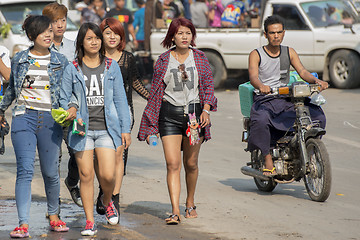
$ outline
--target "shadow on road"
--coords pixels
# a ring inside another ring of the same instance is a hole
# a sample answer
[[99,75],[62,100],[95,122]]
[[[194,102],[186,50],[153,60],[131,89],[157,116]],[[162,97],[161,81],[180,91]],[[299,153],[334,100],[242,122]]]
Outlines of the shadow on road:
[[231,186],[234,190],[242,192],[253,193],[255,194],[264,196],[269,195],[280,195],[278,196],[284,195],[289,196],[300,199],[309,200],[311,200],[310,199],[306,191],[305,186],[298,183],[288,184],[278,184],[275,189],[271,192],[263,192],[257,189],[253,179],[252,179],[230,178],[232,179],[229,179],[218,181],[223,184],[227,186]]

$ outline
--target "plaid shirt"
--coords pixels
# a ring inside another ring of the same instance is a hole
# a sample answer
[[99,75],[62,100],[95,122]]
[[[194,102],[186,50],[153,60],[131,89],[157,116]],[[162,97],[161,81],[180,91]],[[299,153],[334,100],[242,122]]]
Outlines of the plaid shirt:
[[[145,108],[141,121],[138,137],[139,141],[143,141],[150,135],[156,134],[159,132],[158,127],[160,109],[165,88],[165,84],[163,80],[167,70],[170,56],[171,49],[160,55],[155,65],[150,94],[147,105]],[[217,111],[217,99],[214,95],[214,84],[211,69],[208,61],[205,55],[202,51],[192,48],[194,55],[194,59],[199,77],[199,94],[200,102],[202,109],[205,104],[210,104],[210,111]],[[205,140],[211,140],[210,129],[210,125],[205,127]]]

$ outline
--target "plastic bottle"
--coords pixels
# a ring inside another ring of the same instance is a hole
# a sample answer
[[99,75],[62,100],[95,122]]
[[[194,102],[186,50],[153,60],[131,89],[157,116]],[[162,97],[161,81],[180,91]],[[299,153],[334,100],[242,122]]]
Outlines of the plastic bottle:
[[151,135],[149,138],[149,145],[153,147],[157,146],[158,144],[158,137],[155,135]]

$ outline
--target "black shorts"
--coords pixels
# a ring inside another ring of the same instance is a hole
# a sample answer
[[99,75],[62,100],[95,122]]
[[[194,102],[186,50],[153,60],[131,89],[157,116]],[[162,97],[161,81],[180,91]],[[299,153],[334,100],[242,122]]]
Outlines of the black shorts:
[[[160,137],[171,135],[181,135],[186,136],[186,131],[188,127],[187,123],[188,123],[189,119],[188,114],[184,113],[184,106],[175,106],[168,102],[163,99],[162,103],[159,116],[159,129]],[[197,104],[189,104],[189,113],[194,113],[195,108],[195,114],[198,122],[200,125],[200,116],[202,112],[201,106],[198,102]],[[204,129],[201,129],[200,133],[200,137],[204,137]]]

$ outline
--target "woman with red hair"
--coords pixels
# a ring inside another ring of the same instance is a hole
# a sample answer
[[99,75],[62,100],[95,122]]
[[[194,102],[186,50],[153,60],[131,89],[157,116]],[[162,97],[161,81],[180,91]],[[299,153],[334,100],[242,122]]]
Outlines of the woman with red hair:
[[194,201],[195,190],[198,176],[198,159],[201,143],[211,139],[210,132],[210,111],[217,111],[217,100],[214,94],[214,84],[211,69],[208,60],[203,52],[194,48],[195,44],[196,31],[194,26],[190,20],[183,18],[177,18],[171,22],[166,36],[162,43],[163,47],[171,48],[159,56],[155,66],[149,100],[142,117],[138,138],[141,142],[145,140],[149,143],[149,136],[160,134],[163,146],[167,169],[167,182],[172,208],[172,214],[165,220],[167,224],[180,224],[180,210],[179,205],[180,191],[181,151],[183,151],[183,160],[185,172],[187,192],[185,218],[197,218],[196,207]]
[[[134,55],[129,52],[124,50],[126,44],[125,31],[121,22],[114,18],[106,18],[101,22],[100,27],[103,34],[105,49],[105,53],[106,57],[114,59],[119,65],[123,78],[124,85],[131,116],[131,128],[133,127],[134,121],[134,114],[132,96],[132,91],[133,89],[142,97],[147,100],[149,96],[149,92],[148,91],[141,82],[138,72]],[[115,205],[120,215],[119,208],[119,194],[126,165],[128,154],[128,148],[124,149],[124,145],[118,148],[116,152],[116,176],[115,185],[113,193],[113,200]],[[101,186],[97,200],[96,209],[99,214],[105,214],[105,208],[102,203],[102,190]]]

